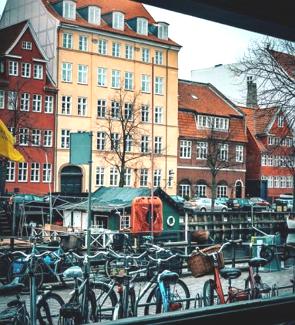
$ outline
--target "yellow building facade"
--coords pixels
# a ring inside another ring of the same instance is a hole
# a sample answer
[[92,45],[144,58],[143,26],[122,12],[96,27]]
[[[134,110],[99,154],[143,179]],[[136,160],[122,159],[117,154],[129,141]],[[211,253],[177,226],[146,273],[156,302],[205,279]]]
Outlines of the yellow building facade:
[[[119,186],[119,176],[116,165],[120,164],[110,139],[116,133],[120,139],[122,130],[120,118],[116,115],[121,108],[123,113],[130,108],[133,112],[133,132],[126,155],[127,159],[125,174],[125,186],[140,187],[161,187],[170,194],[176,194],[177,166],[178,112],[178,54],[180,47],[168,39],[158,38],[149,31],[147,35],[138,34],[138,19],[148,22],[148,30],[151,26],[159,26],[152,19],[141,4],[137,4],[134,13],[142,14],[146,17],[132,17],[132,11],[123,14],[124,24],[123,30],[116,30],[110,21],[114,18],[116,13],[121,13],[120,7],[103,15],[103,1],[97,1],[100,6],[101,20],[111,24],[111,28],[103,30],[83,21],[79,23],[81,17],[73,19],[74,25],[62,19],[58,31],[57,64],[58,106],[56,134],[57,145],[55,171],[55,191],[62,191],[62,178],[74,171],[69,168],[69,142],[70,132],[91,131],[93,135],[92,152],[93,167],[92,174],[92,192],[100,186]],[[88,165],[79,166],[81,171],[81,192],[89,191],[88,180],[89,174]],[[74,4],[79,12],[79,2],[65,1]],[[163,23],[164,29],[169,27]],[[132,33],[129,31],[135,26]],[[90,7],[83,9],[89,11]]]

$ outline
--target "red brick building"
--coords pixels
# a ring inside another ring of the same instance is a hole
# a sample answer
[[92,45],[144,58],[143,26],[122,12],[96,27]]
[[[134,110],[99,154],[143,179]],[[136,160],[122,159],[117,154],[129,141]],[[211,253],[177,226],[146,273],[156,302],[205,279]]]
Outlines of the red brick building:
[[[242,108],[246,116],[248,142],[247,149],[246,179],[248,184],[247,191],[250,195],[258,189],[252,188],[259,186],[260,180],[267,180],[267,197],[272,200],[282,194],[293,192],[293,176],[295,171],[293,135],[285,117],[281,110],[277,108]],[[253,185],[250,186],[251,180]]]
[[[194,195],[212,197],[212,188],[216,188],[216,197],[243,197],[245,192],[246,154],[246,145],[247,141],[245,121],[243,112],[219,92],[215,87],[210,84],[179,80],[179,127],[177,180],[178,184],[178,193],[183,196],[190,197]],[[213,176],[216,172],[215,182],[212,183]],[[215,187],[211,185],[215,183]]]
[[5,188],[8,192],[18,191],[22,193],[45,194],[53,187],[53,175],[55,134],[55,118],[56,94],[57,90],[52,81],[46,67],[48,59],[39,44],[31,24],[27,21],[0,30],[0,117],[16,138],[16,147],[24,156],[27,162],[19,163],[9,161],[7,164]]

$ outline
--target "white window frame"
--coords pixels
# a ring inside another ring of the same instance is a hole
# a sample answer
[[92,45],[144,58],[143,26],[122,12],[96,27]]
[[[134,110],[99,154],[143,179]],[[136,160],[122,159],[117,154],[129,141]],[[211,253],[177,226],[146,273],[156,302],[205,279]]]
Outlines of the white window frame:
[[98,67],[97,72],[97,82],[98,86],[102,87],[106,87],[107,85],[107,69],[102,67]]
[[142,48],[142,62],[149,63],[150,61],[150,49],[148,48]]
[[207,185],[203,184],[197,184],[196,187],[196,196],[201,197],[206,197]]
[[163,95],[164,87],[164,78],[162,77],[156,76],[155,79],[155,94],[158,95]]
[[0,90],[0,109],[4,109],[5,105],[5,92],[4,90]]
[[41,130],[37,129],[33,129],[32,131],[31,138],[31,145],[34,146],[40,146],[41,144]]
[[88,22],[92,24],[100,25],[101,21],[101,9],[99,7],[93,6],[89,6],[88,9]]
[[189,184],[179,184],[179,192],[180,196],[188,198],[192,197],[191,196],[191,185]]
[[8,91],[7,94],[8,106],[8,110],[17,110],[18,105],[18,101],[17,92],[13,91]]
[[162,154],[162,137],[158,136],[155,136],[154,149],[154,153],[156,154],[160,154],[158,155]]
[[105,168],[100,166],[97,166],[96,169],[96,186],[102,186],[104,185],[105,173]]
[[101,55],[107,55],[107,40],[103,39],[99,39],[98,42],[98,53]]
[[111,118],[114,119],[119,119],[120,117],[120,103],[114,100],[112,100],[111,103]]
[[148,35],[148,20],[145,18],[140,17],[138,18],[137,19],[137,25],[136,30],[138,34],[144,35]]
[[73,35],[72,33],[64,32],[63,35],[63,48],[72,49],[73,47]]
[[62,64],[62,82],[71,83],[72,83],[72,68],[73,64],[72,63],[64,62]]
[[123,186],[131,186],[132,176],[132,169],[130,168],[125,168],[124,175],[124,181],[125,185]]
[[104,99],[98,99],[97,102],[97,117],[100,118],[104,118],[106,115],[107,105],[107,101]]
[[24,111],[28,112],[30,109],[30,94],[28,93],[23,93],[21,94],[20,105],[20,111]]
[[77,83],[80,84],[87,85],[88,83],[88,65],[80,64],[78,64],[78,74]]
[[219,149],[218,147],[219,153],[219,160],[222,161],[228,161],[229,155],[229,148],[228,144],[222,144],[222,143],[218,145]]
[[76,3],[74,1],[64,0],[63,1],[63,17],[70,20],[75,20],[76,18]]
[[207,159],[208,151],[208,142],[198,141],[196,145],[196,159],[202,160],[206,160]]
[[49,114],[53,114],[54,108],[54,97],[49,95],[46,95],[45,98],[45,102],[44,113]]
[[155,64],[159,65],[163,65],[163,51],[156,50],[155,53]]
[[36,162],[32,162],[31,165],[31,169],[30,182],[34,183],[39,182],[40,182],[40,163]]
[[32,50],[32,42],[28,41],[22,41],[22,49],[27,50]]
[[149,151],[149,136],[147,135],[142,135],[141,138],[141,143],[140,145],[141,153],[148,153]]
[[79,50],[85,52],[89,51],[88,50],[88,37],[85,35],[79,35]]
[[115,29],[120,30],[124,30],[124,14],[121,12],[113,12],[112,17],[112,28]]
[[149,123],[149,105],[141,105],[141,122],[145,123]]
[[154,123],[157,124],[162,124],[163,122],[163,107],[157,106],[155,107],[154,116]]
[[161,186],[162,176],[162,170],[160,169],[156,169],[155,171],[154,169],[153,182],[153,186],[155,187],[159,187]]
[[87,111],[88,101],[87,97],[80,97],[79,95],[78,100],[77,107],[78,111],[78,115],[81,116],[87,116]]
[[225,185],[217,185],[217,195],[218,199],[220,197],[227,197],[227,186]]
[[26,62],[22,62],[21,65],[21,76],[24,78],[31,78],[31,64]]
[[158,38],[161,39],[168,40],[168,24],[166,23],[159,23],[158,26]]
[[16,163],[13,161],[8,161],[7,164],[8,162],[6,170],[6,182],[14,182],[15,180]]
[[131,152],[132,150],[133,140],[131,135],[130,134],[126,136],[125,141],[125,152]]
[[140,187],[147,187],[148,185],[148,170],[147,168],[143,168],[141,169],[140,170]]
[[151,84],[150,76],[145,74],[142,74],[141,77],[141,92],[146,93],[150,93],[150,82]]
[[110,149],[111,151],[115,151],[119,150],[120,144],[120,137],[119,133],[115,132],[112,132],[110,135],[110,147],[111,145]]
[[112,167],[110,169],[110,186],[118,186],[119,180],[119,173],[117,169],[118,168]]
[[124,106],[124,119],[127,120],[132,120],[133,118],[133,104],[131,103],[125,103]]
[[29,129],[27,128],[19,128],[19,135],[18,133],[19,139],[19,145],[22,146],[28,146],[29,142]]
[[243,162],[244,160],[244,146],[242,145],[236,145],[236,162]]
[[42,95],[38,94],[33,94],[32,108],[32,112],[41,113],[42,111]]
[[125,59],[132,60],[134,59],[134,46],[129,44],[126,44],[125,47]]
[[279,128],[283,128],[284,126],[284,117],[285,116],[282,115],[278,116],[278,126]]
[[63,149],[68,149],[70,144],[70,130],[66,129],[61,129],[61,146],[59,146]]
[[61,114],[64,115],[71,115],[72,107],[72,96],[68,96],[64,95],[63,97],[62,95],[61,102]]
[[134,78],[134,74],[131,72],[125,72],[124,85],[125,90],[133,91],[131,90],[133,90]]
[[121,88],[120,87],[121,71],[119,70],[112,70],[112,76],[111,87],[117,89]]
[[43,65],[41,64],[34,64],[34,79],[41,80],[43,80]]
[[19,72],[19,62],[10,60],[8,62],[8,74],[11,76],[18,76]]
[[22,162],[18,163],[18,182],[20,183],[29,181],[28,180],[28,163],[26,162]]
[[188,140],[180,140],[180,152],[179,157],[182,159],[191,159],[192,151],[192,141]]
[[129,229],[131,225],[131,218],[129,214],[123,214],[121,215],[120,216],[120,230]]
[[44,130],[43,133],[43,143],[44,147],[52,147],[53,141],[53,131],[51,130]]
[[112,45],[112,56],[115,57],[120,57],[121,48],[121,44],[117,42],[113,42]]
[[99,131],[98,133],[97,131],[97,136],[96,149],[100,151],[104,151],[106,146],[106,133],[101,131]]
[[43,183],[51,183],[52,181],[52,164],[48,163],[44,163],[43,166],[43,179],[42,177]]

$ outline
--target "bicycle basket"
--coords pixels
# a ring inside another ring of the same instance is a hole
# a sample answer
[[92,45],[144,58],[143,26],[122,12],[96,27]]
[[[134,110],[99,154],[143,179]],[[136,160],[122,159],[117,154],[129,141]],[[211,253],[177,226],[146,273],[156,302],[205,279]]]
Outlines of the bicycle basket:
[[188,265],[194,277],[199,277],[208,274],[212,273],[214,268],[213,262],[211,257],[207,255],[204,256],[203,254],[209,254],[217,252],[219,253],[217,257],[218,261],[218,266],[220,269],[224,267],[224,260],[222,252],[218,252],[220,248],[222,246],[218,245],[214,245],[203,249],[199,251],[193,251],[191,255],[188,260]]

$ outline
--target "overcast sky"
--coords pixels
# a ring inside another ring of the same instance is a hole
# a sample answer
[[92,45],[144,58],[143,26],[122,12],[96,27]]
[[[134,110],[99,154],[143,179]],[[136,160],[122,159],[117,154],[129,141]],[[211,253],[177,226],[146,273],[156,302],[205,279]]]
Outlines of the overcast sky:
[[[156,21],[165,21],[170,24],[169,29],[169,37],[182,46],[179,56],[179,77],[185,79],[190,79],[190,71],[194,69],[207,68],[219,64],[226,64],[236,62],[241,58],[249,46],[252,41],[262,36],[259,34],[209,21],[169,11],[150,6],[146,6],[149,11]],[[7,0],[0,0],[0,13],[1,13]]]

